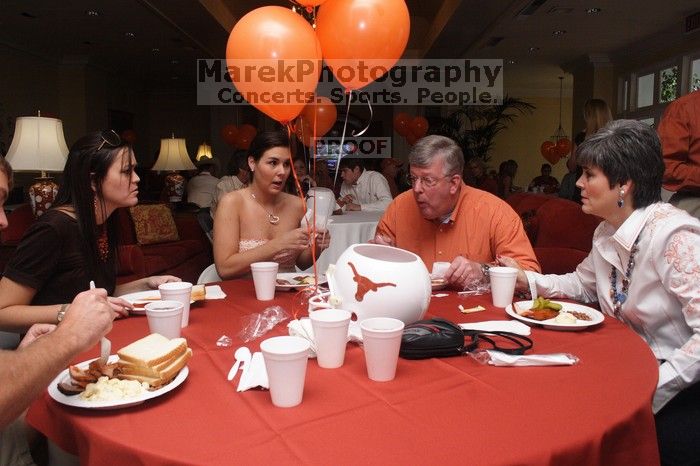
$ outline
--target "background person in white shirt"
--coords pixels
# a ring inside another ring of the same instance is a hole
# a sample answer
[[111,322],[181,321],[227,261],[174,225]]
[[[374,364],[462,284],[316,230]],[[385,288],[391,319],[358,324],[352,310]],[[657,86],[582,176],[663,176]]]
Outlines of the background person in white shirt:
[[217,185],[220,180],[214,175],[218,163],[217,159],[203,158],[196,164],[200,171],[197,175],[190,179],[187,185],[187,201],[197,205],[201,208],[206,208],[211,206],[212,198]]
[[340,196],[337,203],[347,211],[384,211],[393,199],[390,190],[389,185],[385,177],[379,172],[364,169],[363,165],[361,160],[356,158],[345,158],[340,161],[339,167],[341,178],[344,180],[340,190]]
[[[546,297],[566,297],[585,302],[599,301],[601,311],[622,321],[645,340],[659,362],[659,378],[652,406],[654,412],[662,464],[697,464],[700,439],[700,308],[700,221],[681,210],[661,201],[660,192],[664,167],[660,143],[655,131],[646,124],[632,120],[617,120],[609,123],[582,143],[577,150],[577,163],[583,167],[583,173],[576,184],[581,189],[582,211],[604,218],[594,233],[592,251],[572,274],[550,275],[519,271],[518,287]],[[513,260],[503,259],[505,265],[518,267]]]

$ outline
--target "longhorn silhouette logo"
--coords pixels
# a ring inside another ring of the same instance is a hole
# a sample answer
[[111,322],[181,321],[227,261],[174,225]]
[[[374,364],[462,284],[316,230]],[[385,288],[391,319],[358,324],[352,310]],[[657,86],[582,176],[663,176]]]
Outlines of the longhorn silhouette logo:
[[354,275],[353,279],[357,284],[357,290],[355,295],[355,299],[359,302],[363,301],[366,294],[371,291],[377,292],[380,287],[396,287],[396,284],[392,283],[376,283],[371,280],[367,277],[363,276],[358,273],[356,268],[352,262],[348,262],[348,264],[352,270]]

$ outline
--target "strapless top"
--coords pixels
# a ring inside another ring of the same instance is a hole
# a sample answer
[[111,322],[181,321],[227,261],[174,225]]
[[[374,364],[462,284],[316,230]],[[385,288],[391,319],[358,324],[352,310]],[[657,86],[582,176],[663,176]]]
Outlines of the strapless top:
[[[272,261],[279,263],[279,272],[295,272],[295,266],[298,253],[291,253],[287,251],[281,251],[272,258]],[[239,241],[239,252],[247,251],[266,244],[268,240],[264,239],[243,239]]]

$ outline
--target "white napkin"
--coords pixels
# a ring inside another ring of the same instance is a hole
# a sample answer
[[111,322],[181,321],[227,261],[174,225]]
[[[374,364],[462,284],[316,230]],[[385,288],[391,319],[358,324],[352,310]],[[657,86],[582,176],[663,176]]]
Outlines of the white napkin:
[[[303,338],[310,342],[309,358],[316,358],[316,350],[312,325],[309,318],[303,318],[301,319],[290,321],[287,326],[290,336],[295,336]],[[359,323],[351,321],[349,324],[348,335],[348,340],[352,342],[362,342],[362,335]]]
[[240,392],[259,387],[266,389],[269,389],[269,383],[265,364],[263,356],[261,352],[254,352],[250,362],[245,366],[240,378],[239,383],[237,388],[237,392]]
[[205,295],[207,300],[212,299],[223,299],[227,297],[227,296],[223,291],[219,285],[214,285],[210,286],[205,286]]
[[572,354],[564,353],[526,355],[511,355],[493,350],[481,350],[470,354],[480,362],[495,366],[548,366],[571,365],[578,363],[579,359]]
[[531,329],[527,324],[512,320],[510,321],[486,321],[470,323],[460,323],[459,325],[463,330],[492,331],[505,331],[522,335],[527,336],[531,334]]

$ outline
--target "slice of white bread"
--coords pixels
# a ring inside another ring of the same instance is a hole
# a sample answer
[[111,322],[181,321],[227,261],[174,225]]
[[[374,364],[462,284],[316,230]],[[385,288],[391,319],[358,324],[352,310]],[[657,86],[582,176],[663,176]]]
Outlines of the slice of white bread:
[[122,348],[117,353],[121,361],[127,362],[135,365],[153,367],[157,365],[174,359],[186,351],[187,347],[187,341],[183,338],[179,338],[169,339],[157,333],[153,333]]
[[191,300],[196,302],[197,301],[201,301],[206,299],[206,289],[204,284],[199,284],[201,285],[193,285],[191,293]]
[[139,366],[133,366],[126,368],[130,365],[120,366],[121,372],[119,376],[122,379],[135,380],[148,383],[151,388],[157,388],[170,382],[187,363],[192,355],[192,350],[188,348],[184,353],[170,362],[170,364],[156,371],[151,368]]
[[183,367],[190,358],[192,354],[192,350],[188,347],[186,351],[171,359],[152,367],[134,364],[124,361],[119,362],[120,374],[139,375],[156,378],[161,378],[162,374],[168,372],[172,366],[173,367],[178,366]]

